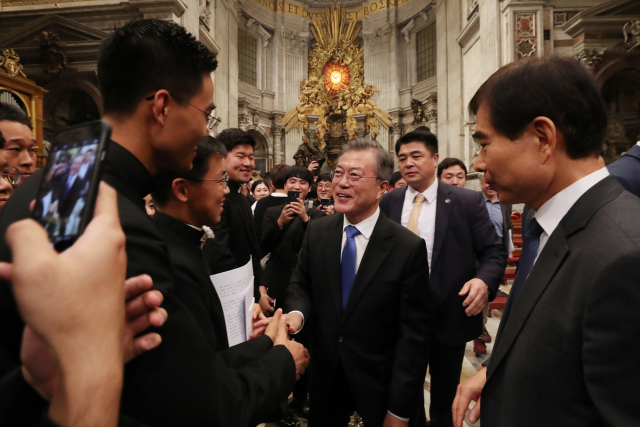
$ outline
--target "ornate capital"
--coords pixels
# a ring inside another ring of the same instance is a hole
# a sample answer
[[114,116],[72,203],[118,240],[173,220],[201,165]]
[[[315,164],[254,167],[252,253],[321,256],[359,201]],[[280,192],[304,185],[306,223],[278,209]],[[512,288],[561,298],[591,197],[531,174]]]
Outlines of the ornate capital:
[[391,127],[392,132],[394,135],[401,136],[404,129],[404,125],[401,123],[393,123]]
[[411,38],[411,32],[412,30],[415,26],[415,19],[411,19],[409,22],[401,31],[404,35],[405,40],[407,44],[410,44]]
[[586,67],[590,69],[595,69],[599,65],[606,50],[606,48],[600,49],[586,49],[580,52],[573,57],[578,60]]
[[302,56],[304,55],[306,50],[307,44],[307,40],[306,38],[296,34],[294,32],[287,30],[283,26],[281,29],[281,36],[284,48],[286,52],[291,53]]
[[355,132],[356,132],[356,135],[360,138],[365,138],[367,135],[367,130],[363,128],[357,128]]
[[437,122],[437,109],[430,109],[432,110],[428,110],[425,114],[425,120],[428,122]]
[[623,27],[623,33],[625,38],[624,42],[628,52],[640,46],[640,20],[633,20],[626,23]]
[[365,44],[366,48],[370,48],[372,52],[373,51],[383,51],[388,49],[390,40],[391,28],[390,24],[387,25],[378,29],[375,33],[371,34],[364,34]]
[[284,126],[281,124],[280,124],[273,122],[271,128],[273,136],[277,138],[280,137],[282,137],[284,134]]

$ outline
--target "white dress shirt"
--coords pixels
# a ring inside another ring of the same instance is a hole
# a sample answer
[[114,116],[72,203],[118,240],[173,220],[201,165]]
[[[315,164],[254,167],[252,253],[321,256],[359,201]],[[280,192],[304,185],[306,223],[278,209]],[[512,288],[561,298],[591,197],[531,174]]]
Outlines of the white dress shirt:
[[536,258],[536,261],[551,235],[564,217],[581,196],[603,179],[610,175],[606,167],[604,167],[578,180],[555,195],[541,206],[534,216],[541,227],[544,230],[540,238],[540,244]]
[[356,224],[350,223],[346,216],[344,216],[342,240],[340,260],[342,261],[342,255],[347,239],[345,230],[347,226],[352,225],[361,233],[354,237],[356,248],[356,274],[358,270],[365,251],[380,214],[380,209],[378,208],[370,217]]
[[[418,222],[419,236],[425,240],[428,254],[429,272],[431,272],[432,262],[432,256],[434,243],[437,199],[438,179],[436,178],[433,184],[422,193],[425,198]],[[415,197],[420,193],[408,184],[403,206],[401,220],[401,225],[407,227],[414,204]]]

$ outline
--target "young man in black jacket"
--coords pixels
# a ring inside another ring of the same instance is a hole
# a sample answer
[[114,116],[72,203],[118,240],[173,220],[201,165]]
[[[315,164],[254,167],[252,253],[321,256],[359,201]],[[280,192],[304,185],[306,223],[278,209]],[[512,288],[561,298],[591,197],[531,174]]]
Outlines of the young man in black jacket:
[[[102,94],[104,118],[112,124],[112,141],[104,162],[103,180],[117,190],[120,221],[126,237],[127,278],[146,273],[152,276],[154,287],[163,293],[168,319],[162,329],[162,345],[126,364],[121,413],[140,422],[156,427],[183,425],[249,426],[258,424],[262,417],[261,409],[268,413],[268,403],[257,402],[253,398],[272,399],[273,384],[292,383],[295,373],[294,358],[276,349],[267,351],[273,369],[263,371],[262,379],[249,382],[237,373],[219,368],[214,362],[214,354],[189,310],[175,295],[175,285],[168,251],[157,228],[145,213],[143,198],[153,190],[153,177],[161,166],[187,172],[191,169],[197,144],[216,123],[210,114],[213,110],[213,83],[210,75],[218,64],[211,52],[184,29],[176,24],[158,20],[142,20],[127,24],[108,37],[101,48],[98,63],[98,78]],[[25,181],[7,205],[0,227],[3,232],[12,221],[29,216],[29,204],[37,192],[38,178]],[[4,318],[11,317],[3,325],[2,352],[18,369],[21,327],[16,309],[3,314]],[[8,260],[10,256],[4,243],[0,248],[0,260]],[[2,292],[3,306],[12,306],[10,293]],[[256,406],[248,407],[247,401],[254,401]]]

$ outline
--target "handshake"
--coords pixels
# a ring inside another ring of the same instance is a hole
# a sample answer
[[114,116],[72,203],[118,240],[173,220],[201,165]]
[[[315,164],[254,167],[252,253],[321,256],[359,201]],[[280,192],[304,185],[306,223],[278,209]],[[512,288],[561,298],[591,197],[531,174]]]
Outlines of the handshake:
[[298,317],[297,313],[290,313],[286,315],[282,314],[282,309],[279,309],[274,313],[273,317],[267,318],[261,315],[259,320],[254,323],[251,339],[263,334],[269,336],[273,342],[274,346],[283,345],[289,350],[294,360],[296,367],[296,379],[299,379],[308,366],[310,357],[307,349],[301,344],[289,339],[289,332],[298,330],[291,324],[296,322]]

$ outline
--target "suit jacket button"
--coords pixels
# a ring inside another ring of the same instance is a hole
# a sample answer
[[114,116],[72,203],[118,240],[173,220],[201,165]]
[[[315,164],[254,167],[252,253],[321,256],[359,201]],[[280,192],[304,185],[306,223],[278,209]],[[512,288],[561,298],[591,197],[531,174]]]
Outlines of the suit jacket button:
[[343,342],[343,338],[341,335],[338,339],[338,342],[341,343]]

